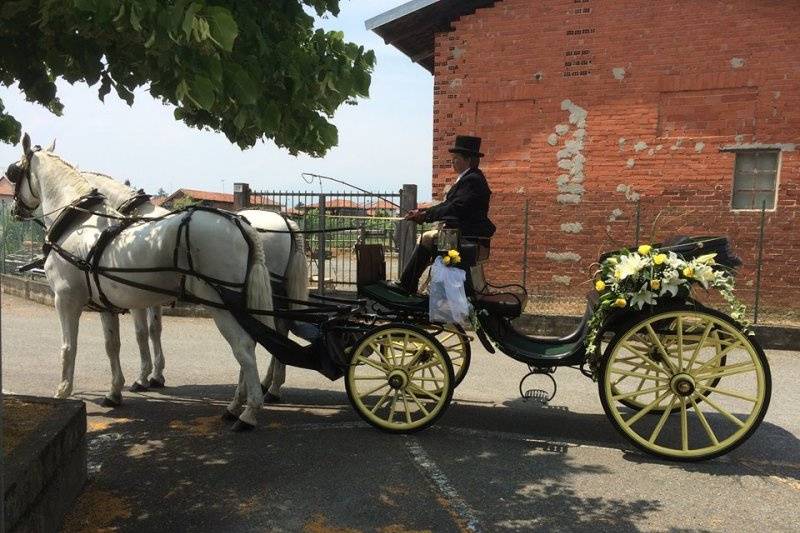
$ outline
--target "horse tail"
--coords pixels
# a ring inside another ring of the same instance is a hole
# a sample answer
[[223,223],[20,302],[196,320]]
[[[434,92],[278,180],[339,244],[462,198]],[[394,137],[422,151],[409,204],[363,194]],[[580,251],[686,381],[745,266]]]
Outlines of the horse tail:
[[[305,256],[304,242],[304,238],[297,223],[291,220],[287,220],[287,225],[292,232],[291,237],[294,241],[286,270],[286,285],[287,297],[294,300],[305,300],[308,296],[309,289],[308,284],[308,268]],[[293,307],[298,307],[293,303]]]
[[[269,272],[266,266],[266,256],[260,235],[248,224],[242,222],[241,227],[251,245],[250,268],[247,275],[247,305],[249,309],[270,311],[274,310]],[[270,315],[262,315],[256,314],[255,317],[261,322],[271,328],[275,328],[274,317]]]

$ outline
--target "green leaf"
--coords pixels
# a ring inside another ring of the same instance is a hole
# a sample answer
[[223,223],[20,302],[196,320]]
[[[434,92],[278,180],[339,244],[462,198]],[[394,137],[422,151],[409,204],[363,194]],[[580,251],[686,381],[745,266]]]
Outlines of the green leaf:
[[156,37],[156,32],[152,30],[150,37],[145,41],[144,46],[146,48],[150,48],[155,43]]
[[141,31],[142,27],[140,21],[141,21],[139,13],[138,14],[139,9],[136,4],[132,4],[130,11],[130,20],[132,28],[137,31]]
[[231,78],[231,82],[236,96],[240,105],[252,105],[256,103],[259,94],[258,87],[248,73],[241,67],[237,64],[230,64]]
[[189,94],[200,107],[206,110],[211,110],[215,101],[215,95],[214,86],[210,80],[203,76],[196,76],[191,83]]
[[208,7],[205,11],[206,16],[210,29],[211,35],[224,51],[232,51],[234,43],[238,35],[239,31],[238,25],[228,9],[220,7]]
[[182,29],[185,35],[186,39],[190,39],[194,25],[195,15],[199,10],[201,6],[197,3],[192,3],[187,9],[184,16],[182,25]]

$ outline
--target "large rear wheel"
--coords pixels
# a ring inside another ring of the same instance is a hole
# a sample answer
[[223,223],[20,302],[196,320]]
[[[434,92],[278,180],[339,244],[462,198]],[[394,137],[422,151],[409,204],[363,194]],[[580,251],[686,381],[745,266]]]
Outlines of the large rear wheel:
[[388,432],[407,433],[420,430],[434,423],[447,407],[451,400],[455,382],[452,365],[445,349],[435,337],[419,328],[404,324],[389,324],[372,329],[353,348],[350,366],[346,375],[346,390],[351,403],[359,415],[371,425]]
[[746,440],[761,422],[768,407],[771,391],[771,378],[766,357],[754,338],[743,333],[735,322],[725,315],[709,309],[686,308],[667,311],[633,322],[612,340],[605,352],[599,384],[601,402],[608,417],[621,433],[639,448],[668,459],[690,461],[708,459],[726,453]]

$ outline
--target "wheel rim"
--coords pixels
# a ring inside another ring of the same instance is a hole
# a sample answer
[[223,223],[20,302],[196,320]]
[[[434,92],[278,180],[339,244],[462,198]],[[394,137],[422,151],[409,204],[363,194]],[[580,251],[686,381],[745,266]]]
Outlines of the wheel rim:
[[386,328],[378,331],[361,341],[354,351],[347,376],[349,396],[354,406],[372,425],[396,431],[407,431],[421,428],[434,420],[449,402],[453,384],[453,369],[441,346],[426,334],[411,329],[399,328]]
[[457,387],[464,378],[469,366],[469,360],[470,356],[469,349],[468,338],[464,330],[458,326],[454,325],[447,325],[440,329],[436,328],[435,337],[446,350],[453,368],[454,376],[454,383]]
[[[762,359],[750,340],[727,321],[707,313],[691,311],[676,311],[658,315],[637,324],[615,341],[605,363],[602,388],[607,411],[618,428],[635,443],[656,454],[677,458],[698,458],[722,453],[744,439],[763,417],[767,402],[767,379]],[[632,410],[624,404],[634,400],[639,407]]]

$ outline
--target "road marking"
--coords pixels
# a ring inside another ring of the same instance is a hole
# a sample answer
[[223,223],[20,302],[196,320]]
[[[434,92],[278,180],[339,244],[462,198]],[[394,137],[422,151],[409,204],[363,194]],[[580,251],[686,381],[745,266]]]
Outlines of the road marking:
[[412,437],[406,437],[405,441],[406,447],[415,463],[430,480],[439,493],[438,499],[455,520],[462,531],[480,532],[481,530],[475,511],[459,495],[444,473],[425,451],[416,439]]

